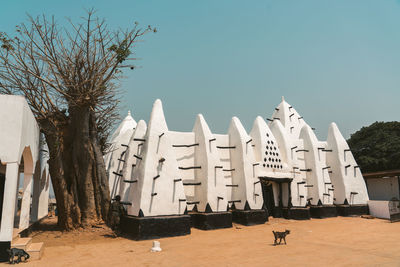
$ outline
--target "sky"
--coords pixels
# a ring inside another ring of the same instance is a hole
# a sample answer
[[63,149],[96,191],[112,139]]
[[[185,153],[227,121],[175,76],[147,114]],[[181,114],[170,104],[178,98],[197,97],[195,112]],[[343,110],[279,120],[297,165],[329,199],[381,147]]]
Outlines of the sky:
[[320,140],[325,140],[330,122],[336,122],[345,138],[359,129],[376,121],[389,121],[400,120],[400,0],[330,0],[262,0],[241,1],[227,0],[177,1],[173,0],[85,1],[59,1],[3,0],[0,12],[0,31],[12,33],[16,25],[26,21],[26,14],[54,16],[60,25],[67,24],[67,17],[77,22],[85,13],[85,9],[94,7],[99,17],[105,18],[112,29],[133,27],[135,20],[145,27],[150,24],[158,29],[158,33],[146,35],[135,49],[135,55],[141,59],[134,63],[140,68],[126,73],[126,78],[121,81],[122,99],[120,113],[123,118],[130,109],[135,120],[143,119],[148,121],[153,103],[157,98],[162,100],[169,129],[177,131],[191,131],[198,113],[203,114],[213,133],[226,133],[232,116],[237,116],[249,132],[256,116],[270,117],[283,96],[300,114],[310,126],[316,128],[316,133]]

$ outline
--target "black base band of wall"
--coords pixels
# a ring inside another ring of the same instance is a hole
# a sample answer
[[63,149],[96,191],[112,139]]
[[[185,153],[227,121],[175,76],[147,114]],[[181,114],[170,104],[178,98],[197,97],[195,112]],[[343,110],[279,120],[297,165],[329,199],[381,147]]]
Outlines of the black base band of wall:
[[309,207],[292,207],[290,208],[283,208],[282,210],[283,216],[285,219],[304,220],[309,220],[311,216]]
[[369,214],[369,210],[368,205],[336,205],[338,215],[341,216],[364,215]]
[[187,235],[191,233],[190,229],[191,225],[191,220],[189,215],[163,216],[146,217],[128,216],[130,215],[121,217],[121,224],[120,224],[122,232],[127,234],[136,240],[144,240],[160,238],[165,237],[169,237]]
[[390,217],[390,222],[399,222],[400,220],[400,213],[396,213],[398,214],[391,214]]
[[232,213],[230,212],[219,212],[207,213],[193,212],[189,212],[190,218],[191,216],[192,227],[194,227],[203,230],[211,230],[215,229],[228,228],[232,227]]
[[261,209],[262,210],[233,210],[232,213],[232,220],[233,222],[248,226],[250,225],[263,224],[268,220],[267,214],[265,210]]
[[336,217],[337,215],[337,210],[335,205],[329,205],[315,206],[311,205],[310,208],[310,214],[312,218],[319,218]]
[[9,250],[11,247],[11,242],[9,241],[0,241],[0,262],[4,262],[9,261],[9,253],[6,251]]
[[275,218],[282,218],[283,216],[283,208],[278,207],[274,207],[271,213],[270,214]]

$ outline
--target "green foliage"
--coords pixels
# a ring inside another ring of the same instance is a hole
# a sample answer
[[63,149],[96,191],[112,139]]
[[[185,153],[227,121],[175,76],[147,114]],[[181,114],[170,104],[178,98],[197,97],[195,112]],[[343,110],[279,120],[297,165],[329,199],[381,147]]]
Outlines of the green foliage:
[[123,40],[122,42],[116,45],[117,44],[113,44],[109,49],[111,51],[115,52],[117,55],[117,62],[120,63],[121,63],[126,60],[131,53],[131,52],[128,45],[127,40]]
[[5,33],[1,32],[0,33],[0,44],[1,49],[4,49],[8,51],[11,50],[15,49],[13,48],[11,40],[9,39]]
[[358,131],[351,135],[350,139],[347,141],[359,166],[363,172],[369,172],[400,169],[400,122],[393,121],[395,122],[376,122],[367,127],[363,127]]

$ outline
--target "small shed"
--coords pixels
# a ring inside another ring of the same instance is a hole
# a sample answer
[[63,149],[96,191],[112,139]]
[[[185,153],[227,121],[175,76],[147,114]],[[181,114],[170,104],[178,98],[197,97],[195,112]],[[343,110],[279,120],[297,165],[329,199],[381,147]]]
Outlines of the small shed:
[[380,218],[389,219],[392,221],[400,221],[400,207],[399,203],[400,197],[400,170],[386,170],[388,171],[383,171],[367,173],[364,173],[363,176],[366,182],[367,187],[370,199],[368,203],[370,214],[376,217]]
[[364,172],[363,176],[366,182],[367,187],[370,200],[386,200],[388,201],[394,199],[392,198],[400,199],[400,169],[392,170],[375,172],[365,173]]

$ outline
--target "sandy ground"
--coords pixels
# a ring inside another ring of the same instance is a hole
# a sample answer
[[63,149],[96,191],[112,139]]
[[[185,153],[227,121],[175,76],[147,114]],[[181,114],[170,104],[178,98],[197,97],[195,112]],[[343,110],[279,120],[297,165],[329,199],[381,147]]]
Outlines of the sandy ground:
[[[22,266],[268,266],[348,266],[352,265],[361,266],[400,266],[400,223],[391,223],[387,221],[378,219],[365,219],[357,217],[342,217],[302,221],[275,219],[271,217],[269,222],[263,225],[253,226],[248,227],[237,225],[229,229],[206,231],[192,229],[192,234],[187,236],[159,239],[163,251],[156,253],[149,252],[153,241],[134,241],[121,237],[113,238],[109,229],[104,227],[66,233],[60,232],[48,225],[43,228],[51,231],[38,231],[33,233],[33,242],[45,242],[46,247],[43,258],[39,261],[26,262]],[[273,246],[273,237],[272,230],[280,230],[290,229],[291,233],[287,238],[287,245]]]

